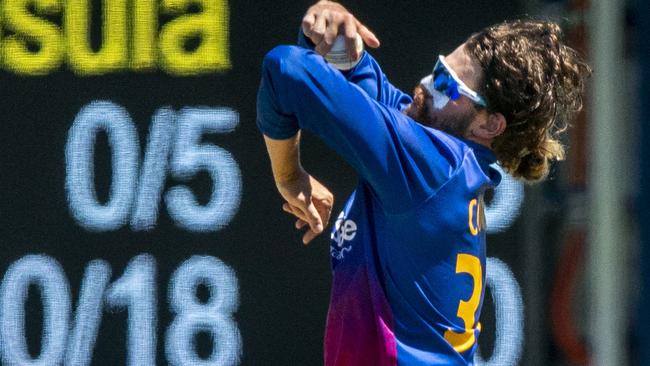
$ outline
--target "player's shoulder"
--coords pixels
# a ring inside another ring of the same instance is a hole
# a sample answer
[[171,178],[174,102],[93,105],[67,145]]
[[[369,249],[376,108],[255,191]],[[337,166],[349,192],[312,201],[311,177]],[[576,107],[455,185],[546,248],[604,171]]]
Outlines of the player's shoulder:
[[436,133],[440,134],[442,138],[446,139],[448,146],[455,152],[456,166],[455,175],[460,172],[464,172],[465,179],[469,185],[473,185],[482,186],[486,184],[495,188],[501,182],[501,175],[494,165],[497,161],[496,156],[492,150],[486,146],[473,141],[457,137],[438,130],[433,129]]
[[414,122],[428,136],[432,143],[432,146],[443,156],[450,167],[453,170],[460,168],[466,158],[466,155],[472,152],[466,141],[440,130]]
[[430,193],[434,192],[448,181],[463,164],[465,157],[469,150],[466,144],[461,140],[441,131],[422,125],[395,108],[383,107],[392,114],[395,121],[395,130],[388,133],[396,135],[394,148],[398,150],[398,155],[402,164],[410,167],[414,174],[408,174],[412,184],[419,182],[426,187],[425,191]]
[[495,186],[500,182],[500,175],[496,169],[492,166],[496,161],[496,157],[492,150],[487,147],[473,141],[457,137],[437,129],[421,125],[421,127],[433,141],[432,145],[435,145],[438,153],[445,158],[446,163],[449,164],[449,178],[462,171],[468,174],[479,177],[486,183]]

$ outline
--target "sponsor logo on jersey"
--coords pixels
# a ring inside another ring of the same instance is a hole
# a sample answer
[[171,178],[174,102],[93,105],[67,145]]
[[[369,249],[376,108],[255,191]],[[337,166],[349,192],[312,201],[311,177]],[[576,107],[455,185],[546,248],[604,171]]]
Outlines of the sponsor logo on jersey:
[[357,231],[357,224],[352,220],[346,218],[344,212],[341,212],[335,223],[334,229],[331,234],[331,241],[330,252],[333,257],[339,260],[343,259],[346,252],[349,252],[352,248],[351,241],[356,237]]

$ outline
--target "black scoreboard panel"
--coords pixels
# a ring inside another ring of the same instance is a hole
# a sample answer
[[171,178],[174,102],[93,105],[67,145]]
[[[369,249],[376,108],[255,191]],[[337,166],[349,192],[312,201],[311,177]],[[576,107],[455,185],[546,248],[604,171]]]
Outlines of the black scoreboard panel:
[[[48,365],[313,365],[322,364],[322,342],[330,285],[328,238],[324,236],[305,248],[292,226],[293,220],[281,211],[282,201],[275,190],[261,135],[255,127],[255,100],[263,55],[275,45],[294,43],[303,13],[311,3],[304,1],[146,0],[5,0],[1,1],[0,78],[2,87],[0,137],[0,223],[0,274],[0,338],[3,364]],[[383,47],[373,52],[395,84],[407,91],[430,70],[437,54],[449,52],[472,32],[518,13],[517,2],[463,1],[360,1],[344,3],[379,36]],[[353,171],[312,136],[304,137],[304,165],[334,191],[338,210],[356,183]],[[517,202],[523,192],[515,182],[503,189],[504,202]],[[510,206],[492,212],[504,220],[503,231],[516,210]]]

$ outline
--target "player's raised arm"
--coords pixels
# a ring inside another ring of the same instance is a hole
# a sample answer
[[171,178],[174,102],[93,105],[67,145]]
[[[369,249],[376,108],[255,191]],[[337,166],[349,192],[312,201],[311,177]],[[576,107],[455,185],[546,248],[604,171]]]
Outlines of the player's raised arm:
[[[319,133],[319,128],[310,121],[300,117],[288,106],[292,97],[315,101],[312,111],[317,116],[327,98],[320,99],[312,92],[330,87],[333,93],[338,88],[335,83],[342,83],[339,92],[341,112],[351,111],[374,100],[382,105],[370,107],[371,114],[383,107],[395,108],[392,112],[384,111],[391,121],[396,118],[412,128],[403,115],[396,111],[405,109],[412,101],[411,97],[393,86],[385,76],[376,60],[366,52],[358,55],[355,41],[359,36],[371,48],[380,46],[377,37],[339,4],[328,1],[321,1],[309,9],[305,15],[299,34],[298,44],[307,49],[313,50],[322,56],[329,52],[338,34],[346,38],[351,59],[361,58],[352,69],[339,72],[326,66],[322,58],[304,50],[302,56],[272,56],[273,51],[267,55],[258,100],[258,123],[265,134],[265,140],[271,161],[277,188],[286,201],[283,209],[297,216],[296,229],[309,225],[310,229],[302,239],[305,244],[322,232],[329,219],[333,203],[331,192],[301,168],[299,157],[299,129],[304,128],[315,132],[354,166],[364,179],[371,184],[388,210],[400,210],[428,194],[434,187],[423,183],[426,179],[430,183],[442,180],[444,174],[438,174],[440,179],[430,179],[435,169],[427,169],[425,174],[411,172],[406,174],[400,165],[427,160],[425,166],[430,166],[431,161],[416,152],[416,159],[408,158],[401,162],[394,158],[392,162],[382,161],[385,157],[401,149],[399,143],[387,149],[392,151],[381,150],[391,144],[390,139],[397,138],[396,134],[376,124],[376,118],[370,114],[357,118],[346,118],[342,114],[337,122],[350,125],[352,133],[347,136],[346,128],[338,129],[340,133]],[[285,91],[279,91],[280,84],[291,83],[286,77],[295,77],[298,84]],[[278,64],[295,65],[291,72],[283,73],[281,69],[270,66],[275,60]],[[371,129],[379,127],[378,136],[388,136],[387,144],[374,138]],[[366,154],[374,155],[380,171],[372,172],[375,168]],[[323,82],[309,86],[302,82],[321,77]],[[343,88],[350,88],[353,98],[347,101]],[[407,133],[406,142],[419,146],[412,138],[414,134]],[[326,108],[328,116],[339,113],[336,109]],[[327,116],[317,117],[324,124],[328,124]],[[334,84],[329,87],[326,81],[329,77]],[[322,75],[309,74],[321,69]],[[364,134],[355,140],[354,135],[360,132]],[[389,181],[392,172],[400,172],[392,175],[393,182]],[[449,170],[445,166],[437,172]],[[405,170],[418,170],[414,166]],[[304,56],[310,60],[298,60]],[[407,190],[406,197],[400,193]],[[278,85],[273,86],[273,78]]]
[[309,130],[319,137],[352,165],[362,178],[370,184],[385,209],[391,212],[404,211],[424,199],[435,189],[434,185],[440,184],[445,180],[451,165],[444,153],[432,154],[435,149],[444,150],[445,146],[425,132],[422,126],[418,125],[396,109],[385,106],[372,99],[357,86],[347,81],[341,73],[327,65],[321,56],[309,50],[294,46],[279,46],[268,53],[264,60],[262,80],[258,96],[258,125],[266,137],[275,140],[291,139],[301,129]]

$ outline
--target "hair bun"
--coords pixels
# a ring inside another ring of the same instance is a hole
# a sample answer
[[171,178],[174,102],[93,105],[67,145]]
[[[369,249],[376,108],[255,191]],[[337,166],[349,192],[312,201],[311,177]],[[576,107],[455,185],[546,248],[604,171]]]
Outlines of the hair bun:
[[522,178],[528,181],[538,181],[547,176],[549,169],[549,163],[545,156],[536,152],[529,152],[520,159],[520,162],[517,168],[513,173],[514,176]]
[[533,182],[543,179],[548,175],[552,161],[564,160],[564,148],[557,140],[550,138],[546,138],[535,150],[529,151],[521,156],[517,168],[512,171],[513,176],[525,179],[525,180]]

